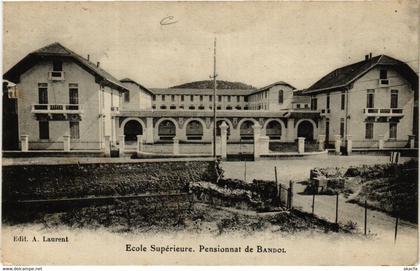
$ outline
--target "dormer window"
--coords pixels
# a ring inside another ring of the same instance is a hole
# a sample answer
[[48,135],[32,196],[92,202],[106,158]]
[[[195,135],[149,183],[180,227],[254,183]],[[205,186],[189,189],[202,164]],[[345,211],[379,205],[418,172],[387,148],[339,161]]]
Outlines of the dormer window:
[[64,74],[62,65],[62,61],[53,61],[53,71],[49,72],[49,79],[53,81],[60,81],[64,80]]
[[62,61],[53,61],[53,71],[63,71],[62,65]]
[[387,70],[383,69],[381,69],[380,72],[380,79],[388,79],[387,72]]

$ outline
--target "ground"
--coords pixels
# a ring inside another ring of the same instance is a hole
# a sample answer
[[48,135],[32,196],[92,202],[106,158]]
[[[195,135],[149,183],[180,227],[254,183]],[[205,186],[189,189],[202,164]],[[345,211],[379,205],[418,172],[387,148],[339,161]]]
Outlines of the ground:
[[[225,171],[224,174],[226,178],[237,178],[244,179],[245,174],[247,181],[258,179],[274,180],[274,167],[277,167],[277,173],[279,182],[287,186],[290,180],[294,181],[295,195],[293,205],[307,212],[312,212],[312,196],[298,194],[305,189],[305,185],[299,184],[300,181],[308,180],[310,169],[317,167],[347,167],[364,164],[369,165],[385,163],[389,162],[389,156],[369,156],[363,155],[341,156],[333,156],[329,156],[305,159],[264,160],[253,162],[223,162],[222,166]],[[367,214],[367,231],[386,239],[393,240],[395,227],[395,218],[381,212],[369,210]],[[348,200],[341,195],[339,196],[339,207],[338,222],[346,225],[350,221],[356,224],[359,231],[363,231],[364,219],[364,208],[357,205],[346,202]],[[315,197],[315,214],[330,221],[335,221],[335,206],[336,200],[335,196],[320,195]],[[398,227],[398,237],[404,236],[408,238],[417,238],[417,225],[409,222],[400,220]],[[402,157],[401,162],[407,161],[411,158]]]

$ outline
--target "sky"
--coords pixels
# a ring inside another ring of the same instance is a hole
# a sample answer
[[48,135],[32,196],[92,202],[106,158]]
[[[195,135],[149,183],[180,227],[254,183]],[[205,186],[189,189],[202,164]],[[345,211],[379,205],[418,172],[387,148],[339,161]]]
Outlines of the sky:
[[7,2],[3,4],[3,74],[28,53],[54,42],[59,42],[68,48],[85,57],[89,54],[93,62],[99,61],[102,67],[119,79],[129,77],[150,88],[167,87],[198,80],[207,80],[213,72],[213,39],[217,38],[217,73],[220,80],[243,82],[259,88],[277,81],[285,81],[299,89],[308,87],[333,69],[362,60],[371,51],[373,55],[386,54],[406,62],[418,72],[418,24],[418,1],[328,2],[290,2],[90,2]]

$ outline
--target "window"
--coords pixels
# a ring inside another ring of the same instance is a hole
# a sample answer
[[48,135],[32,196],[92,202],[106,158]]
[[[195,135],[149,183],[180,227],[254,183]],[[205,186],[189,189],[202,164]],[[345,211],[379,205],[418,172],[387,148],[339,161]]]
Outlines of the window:
[[48,104],[48,84],[46,83],[39,83],[38,85],[39,103],[40,104]]
[[367,122],[365,125],[365,139],[373,139],[373,132],[374,124],[371,122]]
[[381,69],[380,72],[380,79],[387,79],[388,78],[387,75],[387,70]]
[[374,108],[374,89],[368,89],[367,92],[367,108]]
[[171,101],[173,102],[175,99],[175,95],[171,95]]
[[203,95],[200,95],[200,101],[203,101]]
[[62,61],[53,61],[53,71],[63,71],[62,65]]
[[161,100],[164,101],[165,101],[165,95],[161,95]]
[[181,101],[184,101],[184,95],[181,95]]
[[237,98],[237,102],[240,102],[240,96],[235,97]]
[[156,95],[152,95],[152,100],[155,101],[156,101]]
[[78,94],[78,84],[69,84],[69,104],[77,104],[79,103]]
[[231,102],[231,96],[227,96],[228,102]]
[[221,106],[217,106],[217,110],[221,110]]
[[279,104],[282,104],[284,100],[283,90],[279,90],[278,96],[278,100]]
[[221,102],[222,100],[222,96],[218,96],[218,102]]
[[312,98],[311,101],[311,110],[317,110],[317,98]]
[[397,137],[397,123],[391,123],[393,122],[389,123],[389,139],[396,139]]
[[78,139],[80,138],[79,129],[79,122],[69,122],[70,126],[70,138],[73,139]]
[[232,108],[229,104],[226,108],[226,110],[232,110]]
[[244,98],[245,103],[246,102],[248,102],[248,97],[246,95]]
[[161,105],[160,108],[161,109],[166,109],[166,106],[165,105]]
[[308,104],[304,104],[304,108],[309,108],[309,105]]
[[130,102],[130,92],[128,91],[123,94],[124,96],[124,102],[126,102],[126,103]]
[[209,101],[212,102],[212,96],[209,96]]
[[200,110],[204,110],[205,109],[204,105],[201,105],[197,108]]
[[179,106],[180,109],[184,109],[184,105],[180,105],[182,106]]
[[297,108],[300,109],[301,108],[301,104],[297,104]]
[[328,93],[326,97],[326,109],[330,109],[330,93]]
[[194,96],[192,95],[190,95],[190,101],[194,101]]
[[175,110],[176,108],[176,106],[175,105],[171,105],[170,108],[171,110]]
[[265,94],[265,98],[269,97],[268,96],[268,91],[266,91]]
[[344,110],[345,108],[345,102],[346,100],[345,93],[342,93],[341,96],[341,110]]
[[156,109],[156,105],[152,105],[152,109]]
[[390,107],[393,108],[398,108],[398,90],[391,90],[391,94]]
[[[191,110],[195,110],[195,106],[191,106],[193,105],[189,106],[190,111]],[[191,97],[192,97],[192,96],[191,95]]]
[[39,139],[49,139],[49,122],[47,121],[39,121]]
[[344,137],[344,133],[345,125],[344,118],[341,118],[340,121],[340,135],[342,139]]

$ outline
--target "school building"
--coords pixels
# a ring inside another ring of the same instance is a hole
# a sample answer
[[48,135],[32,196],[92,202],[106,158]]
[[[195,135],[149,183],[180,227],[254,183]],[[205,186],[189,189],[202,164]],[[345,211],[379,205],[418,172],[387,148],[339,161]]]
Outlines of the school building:
[[[344,147],[346,140],[351,139],[354,148],[408,147],[413,136],[418,131],[417,124],[418,76],[406,63],[385,55],[369,56],[359,62],[334,70],[305,90],[297,90],[289,83],[280,81],[261,88],[239,87],[217,88],[216,98],[213,94],[212,81],[205,82],[198,87],[181,87],[161,89],[149,88],[129,78],[118,80],[102,68],[99,62],[93,63],[88,56],[83,57],[58,43],[53,43],[29,54],[4,74],[4,78],[13,83],[13,94],[7,95],[16,105],[14,109],[17,113],[17,131],[14,140],[20,150],[80,150],[102,150],[109,144],[117,148],[123,139],[126,145],[137,141],[140,135],[145,144],[151,145],[178,139],[180,143],[205,144],[213,141],[214,105],[216,106],[216,120],[217,135],[220,136],[220,125],[224,122],[227,127],[227,144],[253,140],[255,127],[272,142],[283,143],[294,142],[299,136],[309,142],[325,141],[332,144],[339,137]],[[12,88],[5,85],[3,95]]]

